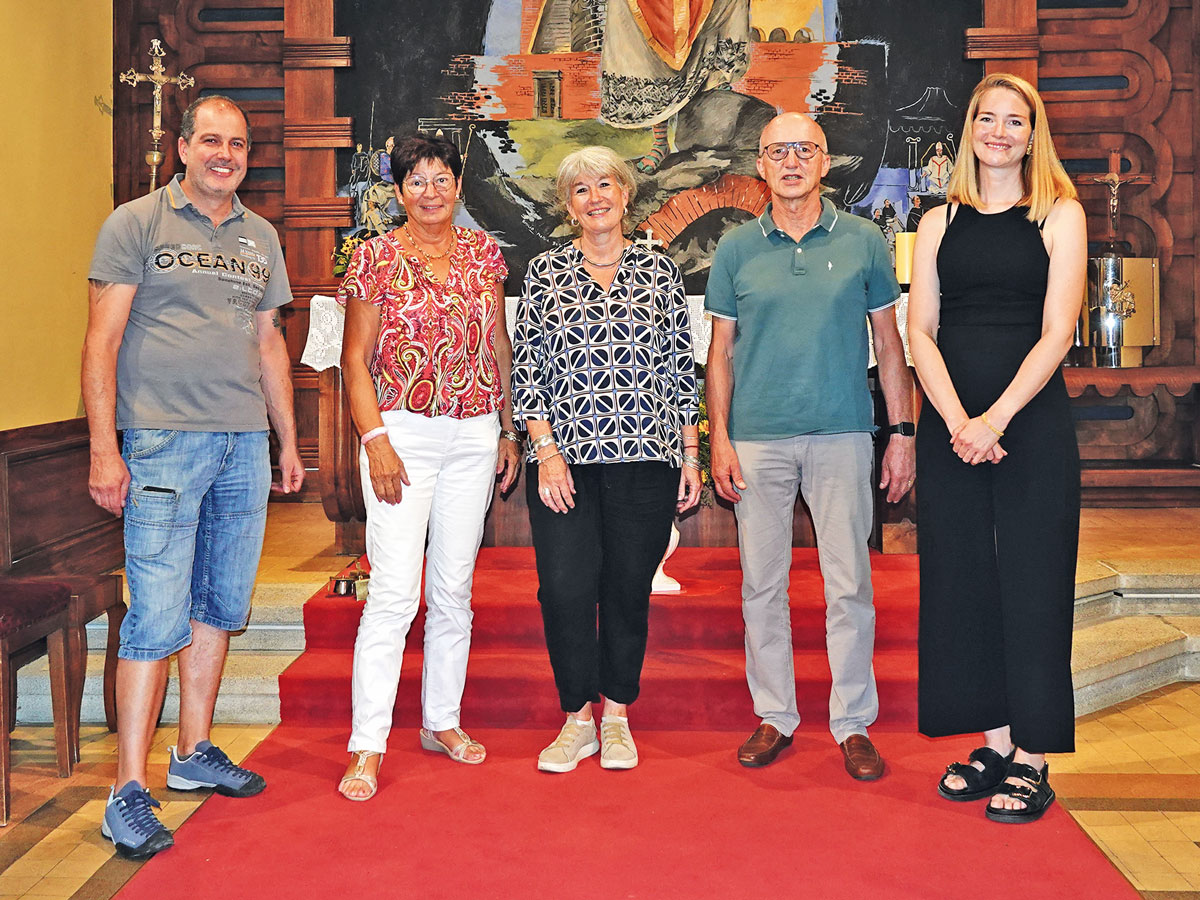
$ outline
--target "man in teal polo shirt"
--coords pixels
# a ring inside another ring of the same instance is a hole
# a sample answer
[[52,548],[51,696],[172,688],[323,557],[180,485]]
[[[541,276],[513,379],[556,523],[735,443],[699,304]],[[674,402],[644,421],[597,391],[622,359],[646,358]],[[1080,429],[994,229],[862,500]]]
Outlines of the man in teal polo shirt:
[[725,235],[717,246],[708,283],[705,308],[714,316],[706,379],[714,483],[718,494],[736,505],[742,570],[748,682],[760,726],[738,751],[739,762],[750,767],[769,765],[788,744],[800,720],[796,699],[788,593],[794,503],[798,487],[812,514],[827,604],[827,648],[833,683],[830,699],[830,727],[848,772],[860,781],[882,776],[884,763],[866,734],[879,710],[872,660],[875,622],[867,542],[872,522],[872,404],[867,384],[869,318],[891,428],[879,485],[897,503],[912,485],[914,469],[911,381],[893,311],[900,292],[881,233],[871,222],[838,210],[820,195],[820,181],[831,167],[825,135],[810,117],[788,112],[769,122],[760,139],[757,167],[772,195],[762,215]]

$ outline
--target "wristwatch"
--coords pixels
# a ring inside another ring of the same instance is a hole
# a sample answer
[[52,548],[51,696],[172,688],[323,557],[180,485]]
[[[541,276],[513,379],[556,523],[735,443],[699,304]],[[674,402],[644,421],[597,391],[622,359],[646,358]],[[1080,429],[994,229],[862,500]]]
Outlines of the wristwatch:
[[910,437],[915,436],[916,430],[914,423],[905,421],[890,425],[887,430],[887,434],[897,434]]

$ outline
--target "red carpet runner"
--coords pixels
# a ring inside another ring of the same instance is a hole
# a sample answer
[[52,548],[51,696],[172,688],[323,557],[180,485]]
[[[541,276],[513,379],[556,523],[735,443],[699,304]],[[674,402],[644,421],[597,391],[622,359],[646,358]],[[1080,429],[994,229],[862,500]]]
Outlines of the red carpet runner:
[[1058,805],[1033,827],[1000,826],[984,820],[982,804],[951,804],[936,797],[934,781],[947,762],[970,751],[970,740],[929,741],[915,734],[916,558],[873,557],[878,617],[876,668],[883,710],[871,734],[889,763],[886,777],[872,785],[847,777],[825,725],[828,688],[820,582],[813,551],[796,551],[792,585],[797,677],[805,722],[793,747],[768,769],[748,770],[737,765],[733,751],[755,725],[744,680],[737,556],[734,550],[680,550],[667,569],[686,584],[683,594],[655,596],[642,697],[632,710],[642,764],[630,772],[603,772],[593,757],[570,775],[538,774],[533,759],[561,722],[541,635],[531,550],[484,549],[475,582],[475,635],[462,723],[490,749],[484,766],[459,766],[417,747],[420,647],[407,652],[394,730],[377,797],[368,803],[348,803],[333,791],[347,757],[350,656],[359,606],[343,598],[314,597],[304,609],[308,649],[280,679],[283,724],[250,757],[271,787],[249,801],[213,797],[178,831],[176,847],[149,862],[119,895],[123,898],[193,898],[201,884],[219,884],[222,900],[265,897],[578,898],[822,898],[955,898],[1002,893],[1006,884],[1027,898],[1138,896]]

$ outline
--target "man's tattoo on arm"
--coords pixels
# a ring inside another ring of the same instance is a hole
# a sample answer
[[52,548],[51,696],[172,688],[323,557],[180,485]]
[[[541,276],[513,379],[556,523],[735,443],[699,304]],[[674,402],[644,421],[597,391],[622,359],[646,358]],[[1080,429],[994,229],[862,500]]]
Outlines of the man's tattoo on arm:
[[282,330],[281,317],[278,311],[272,311],[271,321],[274,328],[280,331]]
[[98,303],[102,300],[106,293],[110,291],[115,285],[115,283],[96,279],[89,278],[88,281],[90,286],[94,289],[96,302]]

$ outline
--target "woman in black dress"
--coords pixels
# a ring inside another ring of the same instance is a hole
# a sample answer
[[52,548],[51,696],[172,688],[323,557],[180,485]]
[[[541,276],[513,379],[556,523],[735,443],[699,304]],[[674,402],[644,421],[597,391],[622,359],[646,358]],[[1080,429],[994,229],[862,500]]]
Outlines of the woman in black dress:
[[1024,79],[999,73],[980,81],[969,102],[962,144],[944,206],[925,214],[918,229],[908,313],[909,347],[926,397],[917,437],[919,542],[921,587],[919,689],[919,729],[929,737],[983,731],[984,743],[963,763],[952,763],[938,785],[939,794],[954,801],[991,797],[986,816],[1001,822],[1035,821],[1053,801],[1044,754],[1074,750],[1074,718],[1070,658],[1080,490],[1078,450],[1060,365],[1071,343],[1085,284],[1086,221],[1073,187],[1055,153],[1040,96]]

